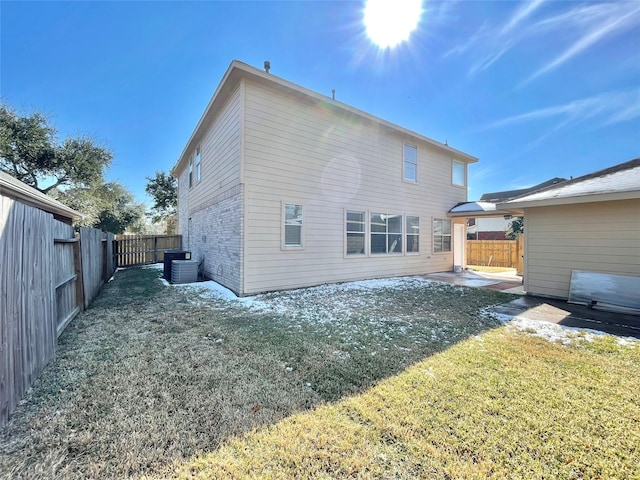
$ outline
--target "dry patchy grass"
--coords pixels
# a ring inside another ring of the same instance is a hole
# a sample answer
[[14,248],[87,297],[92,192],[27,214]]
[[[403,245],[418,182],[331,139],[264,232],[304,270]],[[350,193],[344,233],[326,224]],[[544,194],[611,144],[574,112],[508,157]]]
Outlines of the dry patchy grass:
[[473,271],[485,272],[490,273],[506,273],[504,272],[516,273],[516,269],[509,267],[486,266],[476,265],[469,265],[468,268]]
[[466,341],[415,365],[364,393],[308,413],[295,415],[267,428],[230,441],[219,450],[179,465],[164,475],[183,479],[206,478],[327,478],[480,479],[484,478],[543,479],[627,479],[640,478],[640,405],[638,381],[640,373],[640,348],[616,344],[609,338],[597,338],[594,342],[568,347],[500,329]]
[[0,478],[116,478],[135,477],[228,478],[486,478],[631,478],[638,473],[640,358],[636,346],[621,346],[609,337],[564,347],[499,327],[496,321],[482,314],[486,307],[511,299],[503,293],[410,280],[369,287],[352,284],[262,295],[252,303],[226,301],[198,291],[162,286],[157,269],[135,269],[119,272],[88,311],[81,314],[63,334],[57,356],[0,433]]
[[156,269],[132,269],[119,272],[89,309],[75,319],[62,336],[55,361],[50,364],[0,434],[0,478],[117,478],[160,472],[174,461],[185,461],[198,452],[215,450],[230,438],[277,422],[290,415],[360,392],[429,355],[496,325],[495,321],[478,314],[485,306],[506,301],[511,297],[492,291],[476,291],[441,284],[408,280],[379,288],[325,287],[264,295],[249,308],[246,303],[224,301],[193,290],[163,286]]

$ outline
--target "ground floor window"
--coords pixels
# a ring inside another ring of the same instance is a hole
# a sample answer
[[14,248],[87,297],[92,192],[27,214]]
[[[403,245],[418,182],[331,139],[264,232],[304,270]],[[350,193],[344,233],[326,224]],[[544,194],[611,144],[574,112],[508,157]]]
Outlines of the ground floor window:
[[433,224],[433,249],[434,253],[451,252],[451,221],[447,219],[434,219]]
[[419,253],[419,217],[415,216],[406,216],[406,253]]
[[366,221],[365,212],[353,211],[346,211],[346,255],[365,255],[365,227]]
[[402,240],[402,224],[403,216],[395,214],[375,213],[371,213],[370,220],[370,228],[371,254],[378,254],[402,253],[403,249]]
[[284,247],[298,247],[302,246],[303,213],[303,206],[294,204],[284,204]]

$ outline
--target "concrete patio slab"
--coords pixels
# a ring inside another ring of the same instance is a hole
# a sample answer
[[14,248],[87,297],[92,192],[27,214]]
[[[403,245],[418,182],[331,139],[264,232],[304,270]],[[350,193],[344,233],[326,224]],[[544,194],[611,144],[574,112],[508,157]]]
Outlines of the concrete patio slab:
[[596,310],[582,305],[568,304],[567,301],[528,296],[524,296],[511,302],[494,307],[491,311],[497,314],[533,320],[549,322],[568,327],[591,329],[615,335],[640,338],[640,316]]
[[424,275],[425,278],[457,285],[479,288],[484,288],[522,295],[521,297],[511,302],[495,307],[492,312],[502,315],[540,321],[545,321],[569,327],[589,329],[621,336],[640,338],[640,316],[622,313],[616,313],[591,308],[581,305],[570,304],[563,300],[526,296],[522,284],[522,278],[512,273],[495,273],[464,271],[459,273],[453,272],[442,272]]
[[462,272],[440,272],[425,275],[425,278],[448,283],[456,285],[472,287],[487,288],[494,290],[498,290],[516,294],[524,294],[522,283],[522,277],[508,273],[493,273],[464,271]]

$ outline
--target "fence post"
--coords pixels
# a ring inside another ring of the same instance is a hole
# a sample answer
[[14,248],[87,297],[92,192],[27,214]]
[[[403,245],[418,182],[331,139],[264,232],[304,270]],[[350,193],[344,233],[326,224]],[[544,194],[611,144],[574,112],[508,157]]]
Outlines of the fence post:
[[77,233],[75,237],[79,240],[73,244],[73,250],[74,264],[75,274],[77,275],[75,285],[76,283],[76,307],[79,307],[81,312],[85,310],[83,279],[82,259],[81,250],[81,238]]
[[158,237],[156,236],[154,236],[154,264],[157,263],[157,253],[158,253],[157,249]]

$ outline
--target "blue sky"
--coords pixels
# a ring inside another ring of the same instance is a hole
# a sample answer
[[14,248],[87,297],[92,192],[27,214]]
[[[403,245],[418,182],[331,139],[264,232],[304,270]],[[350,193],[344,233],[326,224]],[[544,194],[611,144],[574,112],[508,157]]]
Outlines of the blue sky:
[[172,167],[233,58],[261,68],[265,59],[271,60],[271,73],[329,96],[335,87],[338,100],[481,158],[469,171],[469,200],[480,198],[481,193],[529,186],[556,176],[577,176],[640,156],[640,2],[499,1],[491,2],[470,1],[424,2],[420,22],[407,41],[392,49],[378,49],[365,34],[362,2],[153,2],[16,2],[0,1],[0,95],[3,101],[25,114],[37,110],[47,113],[61,136],[87,134],[112,149],[116,157],[106,177],[120,181],[144,202],[145,177]]

